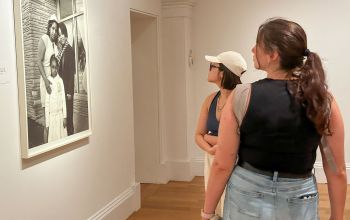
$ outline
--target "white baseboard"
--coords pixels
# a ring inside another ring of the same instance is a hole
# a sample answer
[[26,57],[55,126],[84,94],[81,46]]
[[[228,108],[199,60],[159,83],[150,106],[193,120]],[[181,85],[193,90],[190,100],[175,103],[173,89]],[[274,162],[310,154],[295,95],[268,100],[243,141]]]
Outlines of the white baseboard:
[[[327,180],[323,169],[323,165],[322,162],[317,161],[314,165],[315,170],[315,174],[317,182],[318,183],[327,183]],[[347,180],[349,184],[350,182],[350,163],[346,163]]]
[[121,219],[125,219],[140,208],[141,205],[140,200],[140,185],[139,183],[135,183],[135,184],[131,186],[126,190],[119,195],[89,218],[87,219],[90,220],[96,220]]
[[165,163],[167,164],[169,171],[169,177],[168,175],[169,180],[180,181],[190,181],[193,179],[194,175],[192,175],[191,170],[191,161],[189,160],[175,160],[171,161],[166,161]]
[[199,157],[201,158],[192,158],[191,161],[191,172],[193,176],[204,176],[204,157]]
[[167,177],[169,180],[180,181],[190,181],[196,176],[203,176],[204,170],[204,158],[193,158],[190,160],[181,160],[165,161],[165,163],[167,167],[169,172]]

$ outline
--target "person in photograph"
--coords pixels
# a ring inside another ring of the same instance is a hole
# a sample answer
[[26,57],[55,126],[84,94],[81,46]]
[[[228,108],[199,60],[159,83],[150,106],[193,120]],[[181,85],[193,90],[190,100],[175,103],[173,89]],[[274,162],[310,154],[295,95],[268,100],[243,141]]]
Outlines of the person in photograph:
[[[325,73],[320,57],[316,53],[309,50],[305,31],[298,23],[281,18],[270,18],[259,27],[255,45],[252,49],[254,65],[256,69],[266,71],[268,77],[251,84],[239,85],[231,94],[223,110],[220,122],[218,144],[208,184],[204,207],[202,211],[202,219],[206,220],[211,218],[222,193],[227,185],[223,219],[227,220],[268,219],[301,220],[315,220],[320,218],[318,213],[319,199],[316,179],[312,172],[316,158],[318,145],[322,144],[321,150],[323,165],[327,180],[330,205],[330,220],[343,220],[347,186],[347,182],[344,152],[344,126],[340,110],[334,96],[328,90]],[[241,97],[239,92],[241,87],[250,85],[250,93],[243,107],[245,115],[241,122],[238,118],[239,114],[232,110],[234,101]]]
[[50,60],[51,76],[47,77],[51,85],[51,93],[46,95],[45,106],[46,127],[48,135],[48,142],[60,139],[67,136],[67,131],[66,129],[67,121],[66,100],[65,95],[65,89],[63,81],[58,74],[58,61],[55,55],[52,55]]
[[[51,94],[50,80],[49,82],[48,77],[51,73],[50,66],[50,59],[52,55],[57,54],[58,50],[56,45],[57,41],[57,34],[58,24],[56,15],[51,15],[48,21],[47,30],[46,34],[42,35],[39,41],[38,47],[37,62],[37,66],[39,67],[40,77],[40,96],[41,104],[42,108],[46,108],[45,107],[46,94]],[[47,136],[46,129],[44,129],[43,139],[45,144],[47,142]],[[45,112],[45,109],[42,110]],[[45,121],[43,122],[45,125]],[[44,119],[45,120],[45,116]]]
[[[208,82],[216,85],[219,89],[219,90],[207,96],[202,106],[199,118],[195,135],[195,140],[197,144],[205,153],[205,165],[204,170],[205,188],[206,190],[210,172],[211,165],[217,148],[218,131],[220,119],[223,107],[225,106],[228,97],[237,84],[241,84],[240,77],[247,69],[247,65],[244,59],[239,53],[232,51],[228,51],[222,53],[217,56],[205,56],[205,59],[210,62],[208,77]],[[217,213],[222,216],[223,205],[224,201],[224,195],[223,195],[220,203],[217,208]]]
[[75,55],[74,51],[72,47],[68,42],[68,33],[65,23],[61,22],[58,29],[59,36],[58,38],[59,52],[57,56],[58,62],[58,72],[64,83],[65,89],[66,104],[67,114],[67,131],[68,135],[74,134],[73,117],[73,110],[74,88],[74,77],[76,69],[75,64]]
[[82,76],[82,87],[85,92],[89,91],[88,90],[87,85],[87,74],[85,70],[86,68],[86,54],[85,50],[83,46],[81,46],[81,48],[78,60],[78,64],[80,73]]

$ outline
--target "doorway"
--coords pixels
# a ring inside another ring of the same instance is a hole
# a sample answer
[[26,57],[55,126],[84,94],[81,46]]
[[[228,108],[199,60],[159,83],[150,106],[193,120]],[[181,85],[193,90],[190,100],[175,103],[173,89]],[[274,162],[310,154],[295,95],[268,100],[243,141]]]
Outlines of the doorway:
[[158,17],[135,11],[130,11],[131,35],[132,59],[133,89],[134,121],[135,162],[136,181],[142,183],[156,183],[159,178],[160,150],[159,123],[159,106],[158,51]]

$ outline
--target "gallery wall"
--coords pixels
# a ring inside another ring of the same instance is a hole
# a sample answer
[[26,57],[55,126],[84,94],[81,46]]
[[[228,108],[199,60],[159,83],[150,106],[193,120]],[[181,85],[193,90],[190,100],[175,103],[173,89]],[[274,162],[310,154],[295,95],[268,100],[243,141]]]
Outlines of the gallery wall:
[[[5,67],[9,77],[0,86],[0,219],[99,219],[108,215],[109,219],[123,219],[139,206],[139,186],[135,181],[133,101],[130,23],[130,8],[162,17],[160,47],[160,91],[160,115],[163,131],[161,151],[161,160],[169,166],[169,179],[187,179],[202,172],[203,154],[194,143],[194,131],[200,107],[206,95],[217,89],[207,83],[208,63],[203,59],[206,54],[214,55],[227,50],[237,50],[247,59],[249,69],[243,78],[243,82],[251,82],[264,77],[264,73],[254,70],[250,50],[254,45],[257,28],[267,17],[280,16],[290,18],[300,23],[308,33],[310,50],[318,52],[324,60],[330,88],[335,95],[342,110],[347,134],[350,121],[350,101],[346,98],[349,64],[346,54],[349,49],[350,28],[346,22],[350,18],[347,12],[350,3],[346,1],[286,1],[203,0],[191,1],[178,1],[164,0],[162,9],[160,0],[111,0],[97,1],[87,0],[87,7],[91,101],[92,129],[91,137],[29,160],[21,160],[20,156],[18,98],[12,0],[2,0],[0,4],[0,32],[2,33],[0,47],[0,66]],[[346,136],[346,156],[349,168],[350,158],[349,137]],[[193,51],[193,65],[189,63],[189,50]],[[0,75],[1,83],[6,76]]]
[[18,99],[13,7],[12,0],[2,0],[0,4],[0,30],[2,34],[0,46],[0,65],[5,67],[8,74],[8,80],[0,86],[0,185],[0,219],[20,220],[25,219],[97,219],[107,216],[112,219],[124,219],[139,207],[139,185],[135,183],[134,152],[132,77],[131,70],[130,25],[130,8],[154,14],[160,14],[160,1],[138,0],[129,1],[123,0],[87,1],[87,9],[91,100],[92,134],[89,138],[29,160],[22,160],[20,155]]
[[[293,1],[281,0],[283,1],[268,0],[264,1],[224,0],[215,1],[207,0],[196,1],[193,14],[193,25],[194,63],[192,70],[195,79],[192,83],[194,90],[194,101],[196,108],[193,113],[195,116],[199,114],[200,107],[207,94],[216,90],[216,86],[210,85],[207,81],[208,65],[204,58],[205,55],[216,55],[223,51],[234,50],[240,52],[247,61],[248,65],[248,70],[242,79],[243,82],[252,82],[262,78],[266,75],[254,69],[251,50],[255,43],[257,30],[260,24],[264,22],[267,18],[278,16],[294,20],[303,26],[308,36],[308,46],[310,50],[318,53],[323,60],[327,75],[329,87],[332,92],[335,96],[342,111],[345,125],[345,134],[350,133],[350,99],[346,96],[349,90],[347,85],[350,80],[349,72],[350,66],[347,54],[350,48],[348,41],[350,38],[350,28],[348,24],[350,17],[349,13],[350,1],[315,1],[317,0],[305,1],[299,0]],[[350,137],[346,135],[345,140],[347,168],[350,174]],[[202,153],[195,145],[194,157],[201,157]],[[316,166],[321,167],[320,158],[318,158]],[[190,131],[189,135],[193,135]]]

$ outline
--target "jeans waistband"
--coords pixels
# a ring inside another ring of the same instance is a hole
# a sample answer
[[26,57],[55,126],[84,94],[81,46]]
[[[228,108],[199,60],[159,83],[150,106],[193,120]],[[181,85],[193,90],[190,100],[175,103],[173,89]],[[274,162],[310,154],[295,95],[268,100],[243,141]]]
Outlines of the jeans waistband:
[[263,170],[259,169],[244,161],[240,161],[238,164],[239,166],[252,172],[254,172],[263,175],[275,178],[279,177],[284,178],[291,178],[302,179],[307,178],[312,176],[312,172],[311,171],[306,173],[300,174],[291,173],[285,172],[273,171]]

